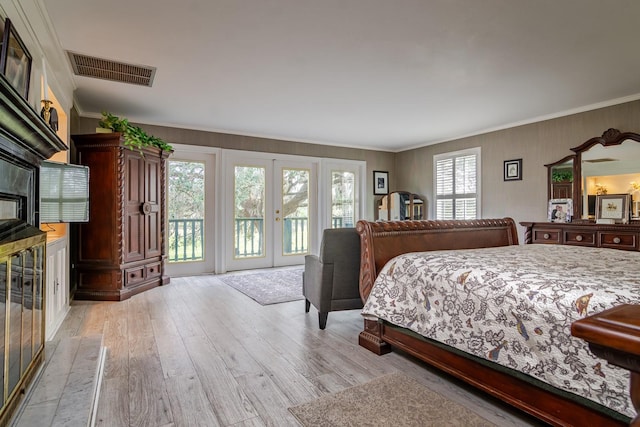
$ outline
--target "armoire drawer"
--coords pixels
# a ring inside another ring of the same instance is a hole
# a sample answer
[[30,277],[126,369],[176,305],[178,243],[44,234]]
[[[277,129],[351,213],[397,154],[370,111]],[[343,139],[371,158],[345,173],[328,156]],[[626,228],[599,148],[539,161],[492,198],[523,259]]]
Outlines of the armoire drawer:
[[137,267],[125,270],[125,286],[135,284],[141,282],[145,280],[144,269],[142,265],[141,267]]
[[159,262],[157,263],[150,264],[146,266],[145,265],[145,270],[146,276],[144,276],[148,279],[155,277],[157,277],[161,275],[161,263]]

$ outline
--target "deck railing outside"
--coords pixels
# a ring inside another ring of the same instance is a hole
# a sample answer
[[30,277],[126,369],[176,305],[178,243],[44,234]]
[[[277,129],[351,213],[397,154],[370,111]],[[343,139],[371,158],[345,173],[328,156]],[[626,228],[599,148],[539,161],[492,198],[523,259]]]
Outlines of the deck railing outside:
[[169,262],[202,260],[204,256],[203,252],[204,230],[204,219],[169,219]]
[[[194,261],[203,259],[204,219],[169,219],[169,262]],[[236,257],[262,256],[263,240],[263,218],[235,218],[235,253]],[[298,254],[308,253],[308,240],[307,231],[308,217],[291,217],[283,219],[284,231],[284,253],[293,255]],[[353,227],[352,221],[346,221],[341,217],[332,217],[332,228]]]

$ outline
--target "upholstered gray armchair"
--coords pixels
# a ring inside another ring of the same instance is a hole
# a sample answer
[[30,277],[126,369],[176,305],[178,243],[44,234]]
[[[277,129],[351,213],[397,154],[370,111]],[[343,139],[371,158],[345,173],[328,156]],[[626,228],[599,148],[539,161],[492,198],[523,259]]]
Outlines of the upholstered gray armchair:
[[318,311],[319,325],[320,329],[325,329],[329,311],[334,311],[363,308],[363,304],[359,292],[360,246],[360,238],[355,228],[343,228],[339,229],[324,229],[319,256],[309,254],[305,258],[305,268],[303,276],[303,294],[305,298],[305,311],[309,312],[311,303]]

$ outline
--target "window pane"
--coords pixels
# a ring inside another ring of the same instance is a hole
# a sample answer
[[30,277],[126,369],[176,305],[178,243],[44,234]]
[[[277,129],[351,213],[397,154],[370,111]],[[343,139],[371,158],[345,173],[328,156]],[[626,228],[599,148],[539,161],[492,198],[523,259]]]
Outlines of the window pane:
[[264,167],[248,167],[236,166],[234,176],[235,180],[234,197],[234,258],[243,258],[264,256],[264,238],[265,194],[266,172]]
[[355,219],[354,215],[355,209],[355,173],[343,171],[332,171],[331,176],[332,187],[331,202],[331,228],[339,228],[354,227]]
[[205,163],[186,161],[168,161],[169,172],[168,185],[168,210],[169,224],[168,241],[169,245],[168,256],[169,262],[179,262],[204,260],[204,228],[205,194],[204,186],[205,180]]
[[283,255],[304,254],[308,252],[309,244],[309,187],[308,189],[310,171],[306,169],[282,169],[282,178],[283,234],[282,239]]
[[455,186],[455,194],[463,194],[476,193],[476,155],[468,155],[455,158],[456,179]]
[[438,160],[436,163],[436,195],[448,195],[453,193],[453,166],[454,158],[448,158],[446,159]]
[[453,199],[436,199],[436,219],[441,220],[447,220],[454,219],[453,212]]
[[456,207],[455,216],[456,219],[476,219],[476,198],[465,198],[463,199],[456,199],[455,204]]

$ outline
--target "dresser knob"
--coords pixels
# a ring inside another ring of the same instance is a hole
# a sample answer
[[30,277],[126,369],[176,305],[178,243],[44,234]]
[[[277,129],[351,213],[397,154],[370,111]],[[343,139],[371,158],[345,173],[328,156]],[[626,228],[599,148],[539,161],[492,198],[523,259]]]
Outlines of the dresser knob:
[[581,242],[583,240],[583,236],[581,235],[577,235],[576,237],[576,241]]
[[613,240],[613,243],[617,244],[621,243],[621,239],[619,237],[615,237]]
[[545,239],[549,239],[550,238],[550,234],[546,233],[543,235],[544,240]]

